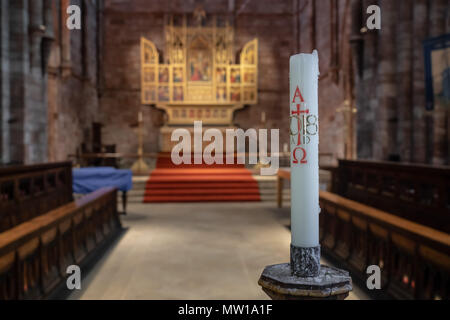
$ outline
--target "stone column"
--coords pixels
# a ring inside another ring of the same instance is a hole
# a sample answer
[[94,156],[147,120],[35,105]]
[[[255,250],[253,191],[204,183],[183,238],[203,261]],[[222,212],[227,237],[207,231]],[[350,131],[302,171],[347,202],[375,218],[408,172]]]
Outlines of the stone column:
[[[55,25],[58,30],[58,13],[59,1],[55,2],[51,0],[43,0],[43,8],[45,31],[42,41],[42,62],[46,78],[45,102],[47,119],[47,160],[51,162],[57,160],[54,153],[55,149],[56,149],[55,144],[57,116],[57,109],[59,102],[59,81],[58,74],[59,62],[56,58],[58,55],[58,43],[55,42]],[[53,61],[50,61],[51,56],[53,56]],[[56,25],[54,20],[56,20]]]
[[[338,75],[338,80],[343,82],[342,89],[344,92],[345,100],[348,101],[349,111],[346,112],[348,120],[345,120],[348,125],[348,129],[345,136],[344,157],[351,159],[355,159],[357,150],[356,143],[357,132],[356,131],[356,111],[355,92],[356,82],[359,81],[357,73],[357,64],[354,60],[359,56],[359,48],[363,47],[360,40],[358,44],[354,44],[353,37],[354,35],[358,36],[359,32],[352,22],[353,13],[353,9],[350,2],[345,4],[342,18],[337,17],[338,24],[341,25],[341,33],[337,42],[337,60],[337,64],[342,71],[342,75]],[[338,2],[335,2],[337,6],[337,15],[341,10]]]
[[379,47],[378,76],[377,98],[378,102],[376,109],[376,118],[374,136],[374,147],[373,158],[377,160],[387,160],[389,156],[398,154],[397,131],[397,105],[396,66],[396,47],[395,43],[396,37],[397,12],[396,8],[397,2],[390,0],[380,0],[382,25],[380,30]]
[[397,24],[398,28],[396,33],[397,39],[397,76],[398,92],[397,96],[398,116],[398,123],[397,140],[399,143],[399,153],[401,162],[412,162],[412,72],[412,17],[414,1],[410,0],[403,0],[398,2],[398,20]]
[[43,54],[44,37],[46,32],[46,28],[44,24],[44,11],[43,0],[28,0],[28,10],[29,22],[27,27],[28,35],[29,47],[27,51],[29,55],[29,70],[25,77],[25,81],[27,88],[24,128],[25,158],[25,162],[29,164],[47,162],[47,102],[46,61]]
[[45,8],[46,16],[45,21],[47,28],[47,33],[48,37],[53,37],[54,41],[51,43],[51,47],[47,69],[47,79],[48,85],[47,94],[48,138],[48,161],[58,161],[63,159],[58,158],[57,148],[58,126],[58,108],[61,103],[60,94],[60,79],[59,75],[61,59],[60,54],[61,50],[60,43],[60,37],[61,31],[59,26],[60,20],[60,1],[55,2],[53,6],[50,0],[45,0]]
[[41,55],[41,51],[40,47],[42,38],[45,32],[45,28],[43,18],[43,4],[42,0],[33,0],[29,2],[29,27],[30,49],[30,65],[32,70],[41,69],[42,73]]
[[428,29],[428,19],[427,0],[415,0],[413,8],[412,41],[412,57],[413,61],[412,80],[413,130],[413,139],[412,162],[425,163],[427,162],[427,149],[426,144],[427,138],[427,133],[425,101],[424,62],[423,46],[422,41],[427,37]]
[[13,163],[23,163],[25,159],[24,130],[24,125],[26,101],[27,92],[26,87],[26,77],[29,73],[28,16],[28,0],[17,0],[13,1],[8,1],[9,5],[9,60],[10,72],[9,77],[11,91],[10,96],[10,110],[9,125],[10,147],[10,161]]
[[[433,114],[433,151],[432,164],[443,165],[448,163],[448,156],[447,127],[446,123],[448,110],[439,99],[435,99],[435,102]],[[448,12],[448,4],[447,0],[435,0],[430,2],[430,37],[436,37],[445,34],[446,30],[446,20]]]
[[47,65],[53,43],[55,39],[54,38],[53,12],[53,7],[52,0],[44,0],[43,6],[44,16],[45,33],[42,40],[42,57],[44,68],[47,68]]
[[310,23],[310,27],[309,32],[310,30],[310,36],[311,46],[312,50],[315,50],[317,45],[317,41],[316,36],[317,36],[316,31],[316,24],[317,20],[316,18],[317,10],[316,5],[317,7],[316,1],[312,1],[310,6],[311,8],[309,19]]
[[62,26],[60,31],[61,33],[61,61],[62,73],[63,77],[68,77],[71,73],[71,54],[70,50],[71,46],[70,41],[70,31],[65,25],[68,17],[67,13],[67,9],[70,4],[70,0],[61,0],[60,11],[61,9],[62,22]]
[[9,130],[10,108],[10,97],[9,74],[10,69],[9,60],[9,0],[0,0],[0,140],[0,163],[10,163],[10,134]]
[[377,68],[378,64],[377,49],[378,30],[366,30],[366,8],[374,2],[369,0],[352,0],[352,41],[351,39],[355,69],[355,93],[356,105],[358,112],[356,116],[357,130],[357,152],[358,158],[365,159],[372,159],[376,141],[375,113],[378,102],[375,88],[377,87]]

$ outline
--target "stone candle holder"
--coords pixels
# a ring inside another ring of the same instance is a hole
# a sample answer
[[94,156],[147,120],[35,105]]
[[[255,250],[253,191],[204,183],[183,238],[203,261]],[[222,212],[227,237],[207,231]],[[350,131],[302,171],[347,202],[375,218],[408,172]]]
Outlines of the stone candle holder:
[[266,294],[273,300],[344,300],[352,289],[352,280],[348,272],[343,270],[324,265],[320,265],[320,247],[310,248],[302,248],[291,245],[291,262],[287,263],[268,266],[265,268],[258,282]]

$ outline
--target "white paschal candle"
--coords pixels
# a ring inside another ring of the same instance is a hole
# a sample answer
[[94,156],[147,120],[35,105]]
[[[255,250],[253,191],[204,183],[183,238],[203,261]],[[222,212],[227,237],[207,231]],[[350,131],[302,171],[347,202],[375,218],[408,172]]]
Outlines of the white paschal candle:
[[298,247],[309,248],[319,246],[319,178],[318,155],[319,134],[318,107],[318,81],[319,71],[317,50],[310,54],[298,54],[290,57],[290,118],[291,134],[290,138],[291,148],[291,245]]

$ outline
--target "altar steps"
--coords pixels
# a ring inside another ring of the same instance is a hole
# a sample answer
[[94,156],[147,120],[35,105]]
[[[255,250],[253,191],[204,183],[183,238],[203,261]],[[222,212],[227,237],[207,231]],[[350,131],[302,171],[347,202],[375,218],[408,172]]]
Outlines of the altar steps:
[[[144,199],[144,196],[147,190],[156,190],[160,188],[185,189],[193,187],[198,188],[204,185],[203,183],[197,184],[191,182],[189,183],[181,183],[175,184],[162,182],[158,185],[153,185],[148,189],[147,188],[148,177],[134,176],[133,179],[133,189],[128,192],[128,203],[142,203]],[[260,196],[261,201],[268,202],[273,202],[276,206],[276,192],[277,184],[275,176],[265,176],[253,175],[253,177],[256,181]],[[283,190],[283,198],[286,205],[289,203],[290,195],[290,191],[287,185]],[[208,189],[219,189],[224,187],[223,182],[219,183],[211,183],[208,185]],[[233,183],[234,182],[227,182],[227,188],[239,188],[243,185],[239,182]],[[121,193],[119,193],[118,198],[119,206],[121,202]]]
[[[259,185],[253,178],[250,171],[243,169],[237,169],[241,172],[237,172],[232,169],[216,169],[221,171],[216,173],[214,169],[204,169],[205,172],[197,172],[200,170],[195,170],[195,172],[190,172],[191,169],[172,169],[176,172],[161,172],[157,169],[152,173],[150,178],[147,183],[144,195],[144,202],[188,202],[221,201],[260,201]],[[226,170],[234,171],[229,174],[226,173]]]
[[[184,189],[195,188],[200,189],[205,186],[205,183],[181,183],[175,184],[162,182],[160,183],[155,183],[150,185],[146,187],[146,190],[173,189],[171,190]],[[227,182],[226,184],[222,182],[220,183],[212,182],[207,185],[208,189],[223,189],[225,185],[228,188],[241,188],[242,184],[238,182]],[[259,188],[259,184],[255,183],[253,187],[257,189]]]
[[255,196],[249,195],[227,195],[219,194],[205,195],[197,195],[195,196],[191,194],[187,195],[175,195],[169,194],[171,195],[151,196],[145,196],[144,203],[152,203],[175,202],[236,202],[240,201],[251,202],[260,201],[259,195]]
[[212,202],[235,201],[261,201],[258,182],[253,177],[252,172],[244,167],[244,165],[233,164],[229,165],[225,164],[219,164],[209,165],[202,161],[202,164],[189,164],[177,166],[173,164],[169,154],[161,153],[156,162],[156,169],[152,171],[146,184],[143,199],[143,203],[174,202]]

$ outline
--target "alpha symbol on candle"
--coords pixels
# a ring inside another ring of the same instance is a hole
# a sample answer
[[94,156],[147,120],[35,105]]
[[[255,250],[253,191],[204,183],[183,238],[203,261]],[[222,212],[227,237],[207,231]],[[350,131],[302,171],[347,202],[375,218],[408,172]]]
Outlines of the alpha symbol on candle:
[[293,99],[292,103],[295,103],[295,100],[297,97],[301,99],[299,100],[302,102],[304,102],[304,100],[300,90],[298,86],[297,86]]

